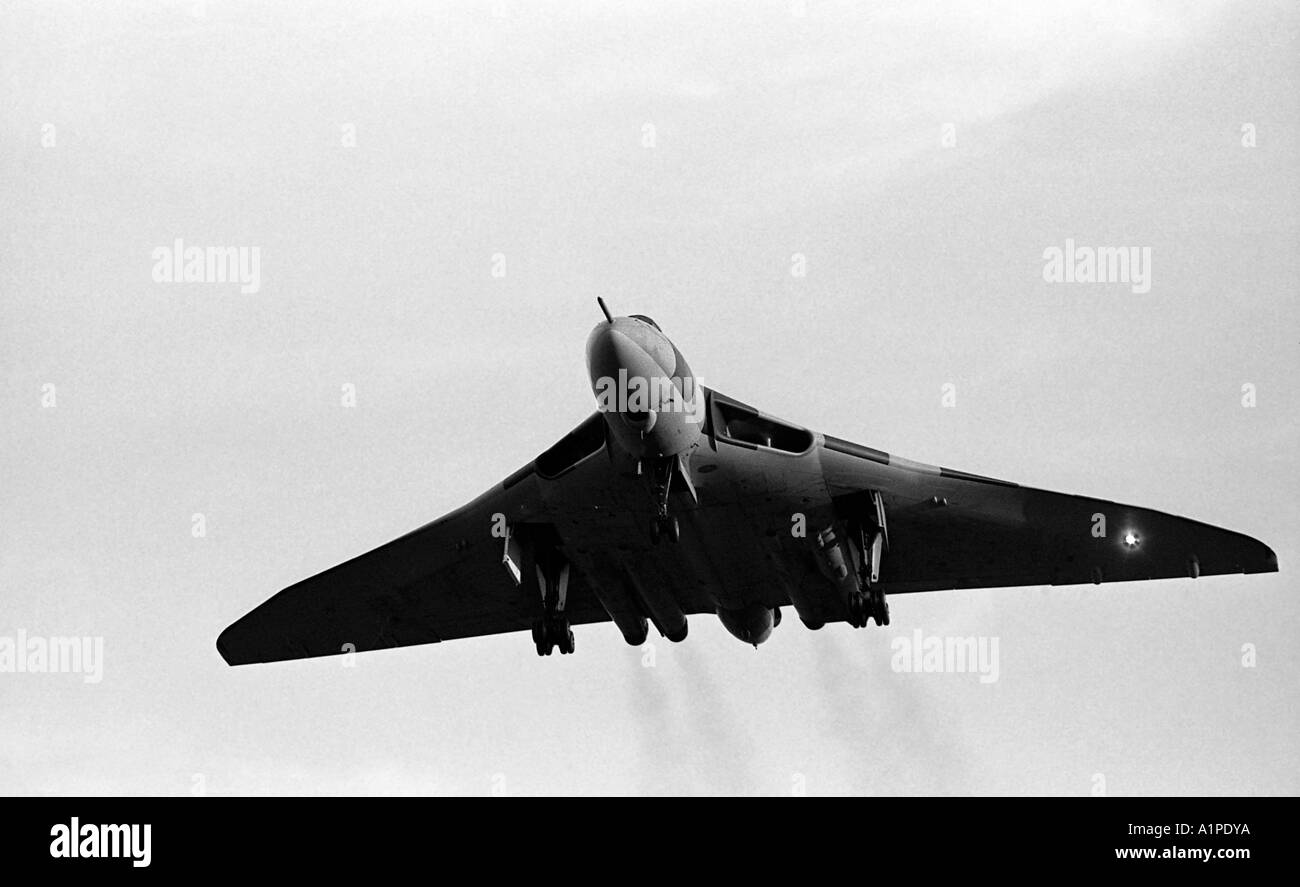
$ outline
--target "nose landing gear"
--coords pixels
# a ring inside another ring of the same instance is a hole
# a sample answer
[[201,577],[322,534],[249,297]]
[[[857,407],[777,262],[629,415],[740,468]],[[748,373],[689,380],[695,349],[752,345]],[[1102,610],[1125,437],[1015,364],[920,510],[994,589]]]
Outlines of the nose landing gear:
[[678,455],[647,460],[643,463],[638,463],[638,474],[648,466],[650,487],[656,513],[651,529],[651,542],[656,545],[666,536],[673,543],[680,542],[680,526],[677,516],[669,514],[669,499],[675,476],[694,500],[698,501],[683,455]]
[[662,537],[667,536],[671,542],[676,543],[680,541],[680,527],[677,517],[665,514],[657,515],[651,526],[651,537],[652,543],[657,545]]

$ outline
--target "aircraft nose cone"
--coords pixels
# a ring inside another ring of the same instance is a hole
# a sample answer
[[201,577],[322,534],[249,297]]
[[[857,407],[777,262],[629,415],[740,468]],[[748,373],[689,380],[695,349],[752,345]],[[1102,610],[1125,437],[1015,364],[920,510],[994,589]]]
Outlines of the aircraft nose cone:
[[610,326],[593,332],[588,349],[588,366],[594,377],[600,375],[617,376],[619,368],[629,368],[638,363],[644,352],[639,346],[626,335]]
[[657,377],[670,375],[671,367],[665,368],[660,359],[652,352],[661,350],[653,347],[655,343],[643,341],[644,332],[635,328],[623,328],[615,324],[601,324],[594,329],[587,343],[587,360],[590,379],[594,389],[602,379],[619,380],[621,370],[625,379],[640,377],[649,380]]

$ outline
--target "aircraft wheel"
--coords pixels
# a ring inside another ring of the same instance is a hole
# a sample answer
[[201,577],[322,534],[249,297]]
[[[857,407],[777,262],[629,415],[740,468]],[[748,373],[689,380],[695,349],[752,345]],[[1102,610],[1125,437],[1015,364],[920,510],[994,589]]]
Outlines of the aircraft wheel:
[[849,616],[849,624],[856,628],[863,628],[867,626],[874,612],[869,594],[865,592],[859,592],[852,595],[849,600],[848,610]]
[[874,587],[869,591],[868,606],[868,611],[878,626],[883,627],[889,625],[889,609],[884,592],[878,587]]
[[669,537],[673,543],[678,543],[680,540],[680,526],[677,518],[675,516],[668,519],[668,525]]

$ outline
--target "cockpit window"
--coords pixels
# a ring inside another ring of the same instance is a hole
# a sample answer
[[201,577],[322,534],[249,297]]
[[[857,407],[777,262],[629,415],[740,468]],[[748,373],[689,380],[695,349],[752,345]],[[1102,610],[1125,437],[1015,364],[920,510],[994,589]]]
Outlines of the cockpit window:
[[658,324],[650,317],[643,315],[629,315],[633,318],[649,324],[657,330],[662,331]]

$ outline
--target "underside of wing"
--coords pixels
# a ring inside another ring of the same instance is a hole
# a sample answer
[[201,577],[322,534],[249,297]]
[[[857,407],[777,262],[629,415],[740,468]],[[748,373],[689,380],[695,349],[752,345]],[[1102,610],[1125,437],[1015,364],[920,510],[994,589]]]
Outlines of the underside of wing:
[[[500,532],[504,522],[545,518],[538,471],[572,454],[575,436],[590,439],[595,432],[591,419],[547,453],[468,505],[387,544],[284,589],[228,627],[217,640],[218,651],[230,665],[276,661],[429,643],[531,629],[538,605],[504,564],[505,540]],[[576,573],[570,578],[566,610],[570,624],[605,621],[609,618],[583,576]]]
[[1154,510],[1081,496],[1047,491],[914,462],[828,437],[822,459],[830,486],[843,496],[869,489],[880,492],[887,518],[888,546],[881,563],[880,582],[888,593],[950,589],[1111,582],[1223,574],[1277,571],[1277,558],[1267,546],[1249,536]]

